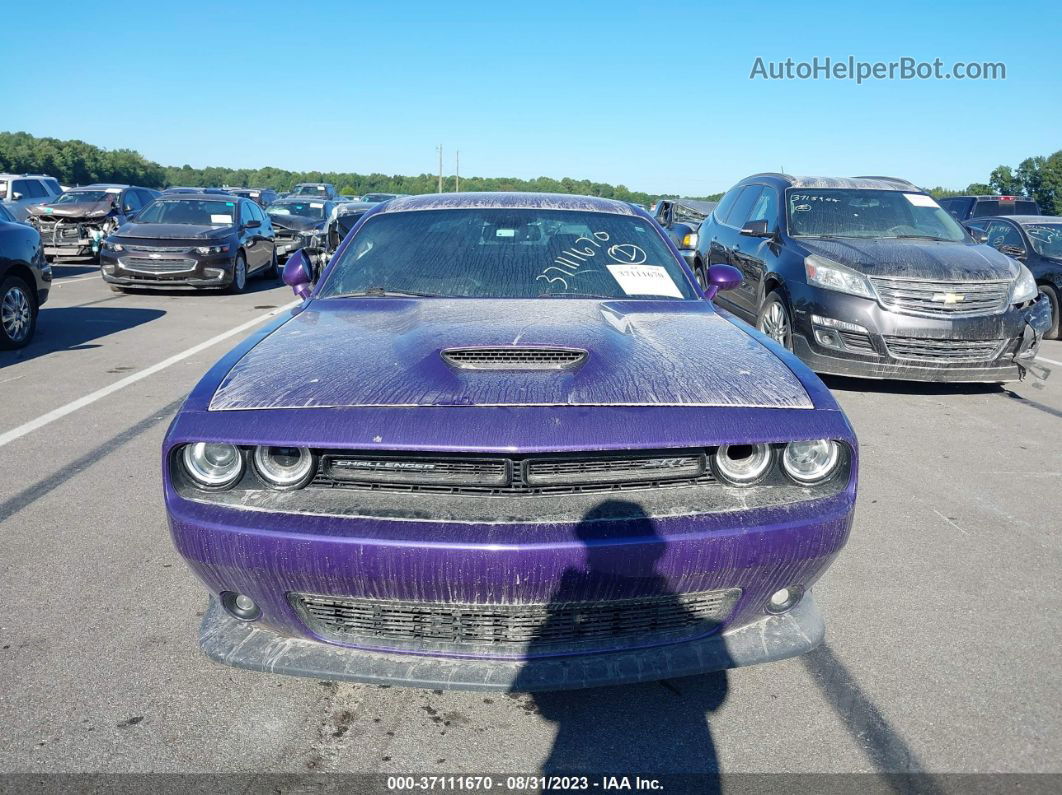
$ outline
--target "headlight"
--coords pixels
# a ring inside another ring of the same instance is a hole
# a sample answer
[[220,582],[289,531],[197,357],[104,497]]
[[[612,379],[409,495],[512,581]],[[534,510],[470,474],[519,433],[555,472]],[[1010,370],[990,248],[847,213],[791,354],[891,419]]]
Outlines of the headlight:
[[829,478],[835,471],[840,460],[840,449],[837,443],[831,440],[819,439],[820,440],[792,442],[787,445],[782,457],[783,468],[788,476],[803,486],[821,482]]
[[216,255],[225,254],[229,252],[231,248],[229,244],[225,244],[219,245],[197,247],[195,250],[199,255]]
[[766,444],[757,444],[753,445],[721,445],[712,456],[712,463],[716,474],[720,479],[733,485],[751,485],[763,478],[770,468],[772,461],[772,454],[770,446]]
[[109,251],[120,252],[124,250],[123,245],[119,243],[115,243],[104,240],[102,244],[102,248]]
[[686,249],[692,249],[697,247],[698,241],[698,233],[690,233],[683,236],[681,248]]
[[305,485],[313,475],[314,459],[309,449],[294,447],[258,446],[255,451],[254,456],[255,467],[263,479],[273,487],[283,489],[294,489]]
[[186,470],[195,482],[203,487],[211,489],[221,489],[233,484],[241,477],[243,470],[243,459],[238,449],[232,444],[199,442],[187,445],[183,448],[182,459]]
[[868,280],[862,275],[826,258],[815,255],[805,256],[805,271],[808,284],[823,288],[874,299],[876,295]]
[[1038,289],[1033,275],[1026,265],[1019,263],[1019,274],[1012,287],[1011,298],[1011,304],[1020,304],[1035,299],[1038,294]]

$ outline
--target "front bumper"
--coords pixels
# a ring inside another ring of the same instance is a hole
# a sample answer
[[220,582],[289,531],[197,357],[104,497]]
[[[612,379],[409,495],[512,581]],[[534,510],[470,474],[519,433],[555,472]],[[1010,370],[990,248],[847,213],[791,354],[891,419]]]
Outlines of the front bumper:
[[[1000,314],[955,319],[922,317],[887,311],[871,300],[799,285],[790,297],[794,318],[793,344],[796,355],[817,373],[872,378],[938,382],[1004,382],[1022,378],[1026,364],[1036,356],[1043,334],[1051,327],[1050,307],[1042,297],[1026,307],[1012,307]],[[823,323],[815,317],[861,326],[867,333]]]
[[323,679],[441,689],[518,691],[525,692],[573,689],[661,680],[785,659],[811,651],[823,641],[826,626],[810,592],[793,609],[782,615],[769,615],[731,631],[664,647],[528,660],[491,660],[433,657],[353,650],[299,638],[290,638],[229,616],[213,596],[201,625],[199,643],[204,652],[217,662],[257,671]]
[[103,249],[100,254],[100,266],[104,281],[115,285],[132,286],[209,288],[225,287],[232,282],[233,260],[229,254],[209,256],[187,253],[167,254],[152,262],[147,255],[135,253],[113,253]]
[[[844,491],[829,497],[781,507],[653,519],[648,536],[603,530],[594,541],[581,540],[578,523],[525,525],[460,523],[279,514],[266,510],[245,510],[188,501],[167,490],[171,534],[178,550],[211,593],[213,604],[203,623],[200,641],[205,653],[220,662],[258,670],[334,679],[438,687],[534,690],[570,688],[653,680],[777,660],[809,651],[821,641],[824,625],[808,592],[845,543],[852,523],[854,480]],[[605,638],[573,648],[537,643],[501,649],[411,641],[344,639],[318,634],[294,604],[292,593],[313,593],[339,598],[464,605],[563,604],[580,601],[694,594],[717,589],[740,589],[740,594],[724,619],[698,634]],[[261,607],[262,615],[251,624],[234,620],[216,603],[223,592],[245,593]],[[805,590],[804,598],[787,614],[767,616],[765,607],[774,591],[796,585]]]

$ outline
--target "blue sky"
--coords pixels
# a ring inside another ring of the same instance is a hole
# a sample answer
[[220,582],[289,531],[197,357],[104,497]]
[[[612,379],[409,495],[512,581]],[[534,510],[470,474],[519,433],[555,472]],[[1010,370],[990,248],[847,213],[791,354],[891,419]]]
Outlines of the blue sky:
[[[451,173],[457,148],[463,175],[576,178],[624,184],[632,189],[702,195],[726,189],[743,176],[765,170],[835,175],[886,174],[905,177],[923,185],[961,186],[985,179],[993,167],[1062,148],[1061,19],[1054,4],[1029,2],[1015,14],[996,2],[786,3],[628,2],[420,3],[290,2],[141,4],[7,2],[4,12],[5,41],[13,45],[0,72],[0,129],[84,140],[107,148],[130,147],[161,163],[396,173],[435,172],[437,143],[445,147],[445,170]],[[748,79],[755,59],[848,58],[866,60],[1004,61],[1005,81],[768,81]]]

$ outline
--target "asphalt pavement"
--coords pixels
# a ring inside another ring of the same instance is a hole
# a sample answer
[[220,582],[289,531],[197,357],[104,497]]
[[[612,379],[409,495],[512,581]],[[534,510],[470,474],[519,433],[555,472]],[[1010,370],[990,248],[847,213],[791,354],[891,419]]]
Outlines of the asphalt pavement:
[[828,624],[827,644],[806,657],[746,669],[644,685],[538,695],[451,692],[331,683],[248,672],[217,665],[200,653],[194,640],[207,595],[171,547],[161,496],[159,452],[163,434],[180,401],[205,370],[255,324],[292,301],[289,289],[257,279],[246,294],[113,294],[89,265],[69,262],[56,266],[57,280],[33,343],[22,352],[0,352],[0,772],[218,771],[499,773],[565,769],[618,774],[682,772],[1062,772],[1062,689],[1060,608],[1062,556],[1062,342],[1045,342],[1035,375],[1006,387],[921,385],[829,378],[861,441],[862,468],[856,522],[848,545],[815,590]]

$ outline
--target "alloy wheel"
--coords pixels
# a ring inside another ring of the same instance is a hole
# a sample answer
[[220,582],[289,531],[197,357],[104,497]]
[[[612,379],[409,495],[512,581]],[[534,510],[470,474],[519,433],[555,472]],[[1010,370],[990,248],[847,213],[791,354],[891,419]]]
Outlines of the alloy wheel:
[[237,291],[241,291],[245,288],[247,280],[246,262],[242,256],[238,256],[235,262],[233,280],[234,286]]
[[790,334],[789,322],[785,309],[779,302],[774,301],[767,309],[761,322],[760,331],[787,348]]
[[0,321],[7,336],[13,343],[21,343],[28,337],[32,324],[32,305],[24,289],[17,284],[8,289],[0,302]]

